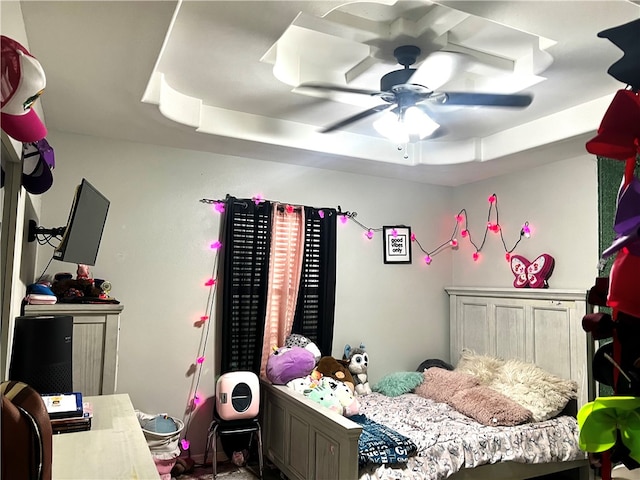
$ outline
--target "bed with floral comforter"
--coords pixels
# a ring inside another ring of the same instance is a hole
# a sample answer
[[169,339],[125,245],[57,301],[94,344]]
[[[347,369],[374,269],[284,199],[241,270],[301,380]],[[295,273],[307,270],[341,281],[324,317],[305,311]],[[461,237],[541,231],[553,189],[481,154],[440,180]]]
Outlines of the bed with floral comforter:
[[483,425],[460,413],[445,403],[439,403],[412,393],[390,398],[377,392],[359,398],[361,403],[361,414],[374,421],[387,426],[412,440],[418,446],[417,451],[405,464],[387,465],[368,464],[360,469],[360,480],[391,479],[442,480],[465,468],[508,461],[523,463],[537,463],[562,462],[584,459],[586,454],[578,448],[578,429],[576,419],[570,416],[561,416],[545,421],[506,427],[492,427]]

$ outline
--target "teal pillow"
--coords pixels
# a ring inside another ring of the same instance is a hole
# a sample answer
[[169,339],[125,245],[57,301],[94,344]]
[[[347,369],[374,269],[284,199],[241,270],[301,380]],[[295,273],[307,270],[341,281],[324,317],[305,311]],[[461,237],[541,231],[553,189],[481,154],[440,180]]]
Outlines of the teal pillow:
[[423,382],[424,378],[423,372],[396,372],[385,376],[373,387],[373,391],[377,392],[390,397],[394,397],[411,392],[419,385]]

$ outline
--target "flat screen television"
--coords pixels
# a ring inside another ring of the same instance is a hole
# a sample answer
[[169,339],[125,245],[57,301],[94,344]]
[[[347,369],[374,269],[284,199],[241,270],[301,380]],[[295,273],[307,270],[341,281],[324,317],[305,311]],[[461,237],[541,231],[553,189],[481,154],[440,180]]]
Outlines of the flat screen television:
[[62,239],[54,251],[53,258],[66,262],[89,265],[95,265],[101,240],[109,208],[111,202],[83,177],[81,184],[77,188]]

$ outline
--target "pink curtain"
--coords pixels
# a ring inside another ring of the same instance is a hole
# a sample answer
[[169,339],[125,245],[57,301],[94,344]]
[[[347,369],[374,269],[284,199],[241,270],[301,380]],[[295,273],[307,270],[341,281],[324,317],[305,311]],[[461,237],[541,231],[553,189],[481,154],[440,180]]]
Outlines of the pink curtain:
[[266,362],[274,347],[283,346],[286,338],[291,332],[295,313],[304,253],[304,230],[305,221],[303,208],[294,208],[274,202],[272,229],[272,236],[270,257],[266,315],[260,375],[266,379]]

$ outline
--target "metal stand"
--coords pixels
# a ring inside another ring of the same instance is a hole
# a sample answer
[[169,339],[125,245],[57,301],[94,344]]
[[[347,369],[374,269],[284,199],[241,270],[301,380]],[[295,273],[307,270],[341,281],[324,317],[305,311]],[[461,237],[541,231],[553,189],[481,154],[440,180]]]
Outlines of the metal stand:
[[250,467],[246,467],[259,478],[263,478],[263,450],[260,424],[257,418],[241,420],[223,420],[219,418],[214,413],[214,418],[209,427],[207,440],[207,444],[212,446],[213,457],[212,461],[213,471],[213,479],[215,480],[217,475],[217,441],[219,436],[246,433],[252,433],[249,444],[249,451],[251,446],[251,442],[254,436],[257,442],[259,462],[259,471],[255,472]]

